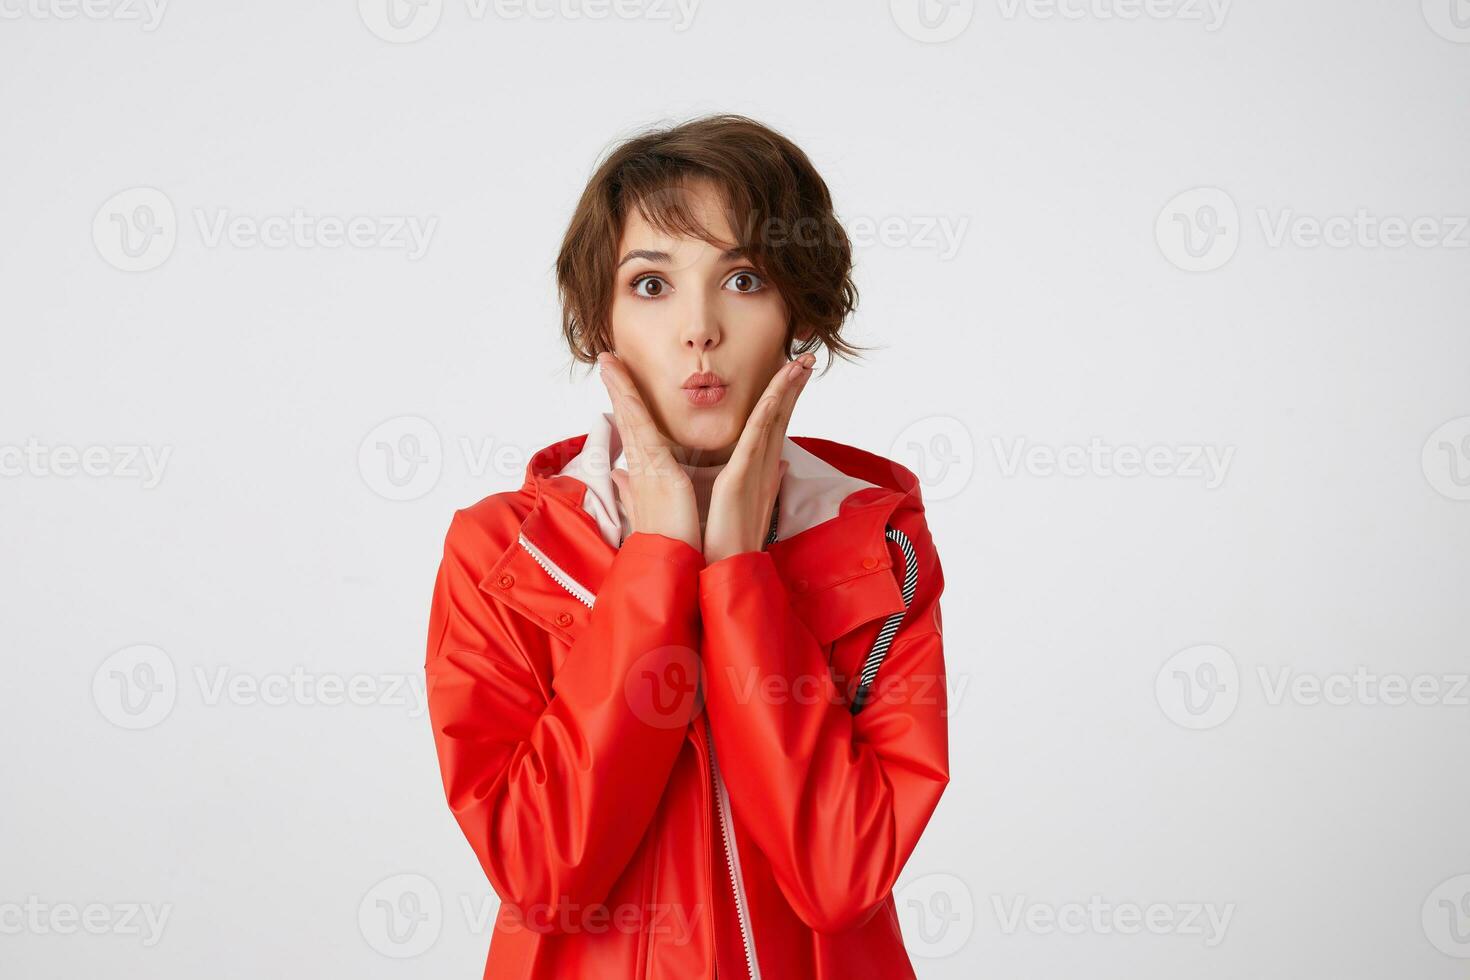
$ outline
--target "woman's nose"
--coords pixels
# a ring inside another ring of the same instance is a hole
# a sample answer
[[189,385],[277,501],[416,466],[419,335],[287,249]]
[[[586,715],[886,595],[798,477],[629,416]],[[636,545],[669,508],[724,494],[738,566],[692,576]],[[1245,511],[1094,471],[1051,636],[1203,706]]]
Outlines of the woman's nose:
[[720,333],[716,313],[709,302],[700,299],[693,302],[687,312],[681,339],[685,345],[697,349],[707,349],[719,343]]

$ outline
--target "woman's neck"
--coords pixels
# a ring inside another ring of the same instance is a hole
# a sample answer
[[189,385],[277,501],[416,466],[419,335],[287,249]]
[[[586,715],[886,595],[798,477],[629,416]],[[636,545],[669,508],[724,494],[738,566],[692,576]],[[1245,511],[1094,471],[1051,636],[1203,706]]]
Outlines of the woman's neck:
[[694,465],[680,462],[680,467],[688,474],[693,485],[699,516],[701,530],[705,528],[714,481],[727,463],[723,462],[704,465]]
[[726,464],[733,454],[734,445],[717,449],[695,448],[672,445],[671,452],[674,458],[681,466],[702,468],[717,467]]

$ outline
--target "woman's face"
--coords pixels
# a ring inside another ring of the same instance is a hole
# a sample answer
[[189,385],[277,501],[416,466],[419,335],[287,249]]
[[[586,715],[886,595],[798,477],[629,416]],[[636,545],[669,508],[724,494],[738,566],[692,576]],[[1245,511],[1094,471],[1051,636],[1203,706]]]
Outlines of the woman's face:
[[[659,429],[675,444],[675,455],[681,462],[704,465],[727,462],[750,414],[775,372],[786,363],[787,310],[783,300],[742,255],[727,252],[735,240],[719,190],[707,180],[689,183],[688,205],[698,223],[720,239],[720,247],[696,238],[670,237],[650,226],[635,210],[627,217],[619,244],[610,317],[613,348],[630,373]],[[690,378],[705,371],[717,378]]]

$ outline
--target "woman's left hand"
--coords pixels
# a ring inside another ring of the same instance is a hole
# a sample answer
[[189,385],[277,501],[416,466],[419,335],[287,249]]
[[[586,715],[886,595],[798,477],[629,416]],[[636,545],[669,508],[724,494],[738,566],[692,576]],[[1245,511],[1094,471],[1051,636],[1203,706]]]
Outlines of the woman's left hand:
[[776,372],[748,418],[730,459],[713,483],[703,542],[705,565],[739,553],[762,550],[779,488],[788,464],[780,458],[787,428],[797,399],[812,372],[815,356],[806,352]]

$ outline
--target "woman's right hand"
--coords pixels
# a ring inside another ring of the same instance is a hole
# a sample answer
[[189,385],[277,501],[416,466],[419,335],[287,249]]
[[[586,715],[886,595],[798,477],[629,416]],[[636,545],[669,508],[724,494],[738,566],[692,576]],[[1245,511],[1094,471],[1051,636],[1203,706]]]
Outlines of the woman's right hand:
[[685,542],[702,554],[702,543],[697,502],[689,476],[678,464],[672,452],[670,440],[657,427],[626,367],[614,354],[603,352],[598,355],[599,374],[609,393],[617,427],[627,459],[628,470],[613,469],[611,475],[622,503],[628,510],[633,531],[659,534]]

